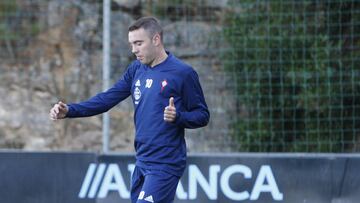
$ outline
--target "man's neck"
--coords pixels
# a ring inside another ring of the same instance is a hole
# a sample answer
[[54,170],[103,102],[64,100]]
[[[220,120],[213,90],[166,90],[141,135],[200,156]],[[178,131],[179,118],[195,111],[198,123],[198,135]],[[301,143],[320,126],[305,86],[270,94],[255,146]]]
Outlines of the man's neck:
[[164,49],[162,49],[158,55],[151,64],[150,66],[153,67],[161,63],[166,60],[166,59],[168,56],[168,55]]

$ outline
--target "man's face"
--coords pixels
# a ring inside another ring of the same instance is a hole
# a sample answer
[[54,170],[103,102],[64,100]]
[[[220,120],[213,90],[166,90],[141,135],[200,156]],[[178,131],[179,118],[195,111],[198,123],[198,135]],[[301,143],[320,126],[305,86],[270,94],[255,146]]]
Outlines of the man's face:
[[135,30],[129,32],[128,37],[131,48],[132,53],[134,53],[139,61],[144,64],[151,65],[155,58],[155,53],[154,49],[156,48],[152,40],[147,32],[142,28]]

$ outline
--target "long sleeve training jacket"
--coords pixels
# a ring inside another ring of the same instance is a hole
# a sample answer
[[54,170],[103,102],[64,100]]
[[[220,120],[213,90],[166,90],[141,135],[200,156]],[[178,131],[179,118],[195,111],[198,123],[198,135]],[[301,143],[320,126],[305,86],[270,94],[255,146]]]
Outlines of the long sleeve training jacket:
[[[184,128],[198,128],[207,125],[210,116],[197,73],[188,65],[178,59],[169,52],[167,59],[163,62],[153,67],[148,66],[141,63],[137,60],[130,64],[126,71],[113,87],[104,92],[100,93],[86,101],[78,103],[68,104],[69,110],[67,117],[83,117],[96,115],[107,111],[126,98],[131,95],[135,109],[134,118],[136,132],[134,145],[136,152],[137,165],[144,168],[163,170],[168,172],[174,175],[181,176],[186,166],[186,146],[184,136]],[[176,120],[172,123],[164,122],[164,108],[169,105],[169,97],[173,97],[177,113]]]

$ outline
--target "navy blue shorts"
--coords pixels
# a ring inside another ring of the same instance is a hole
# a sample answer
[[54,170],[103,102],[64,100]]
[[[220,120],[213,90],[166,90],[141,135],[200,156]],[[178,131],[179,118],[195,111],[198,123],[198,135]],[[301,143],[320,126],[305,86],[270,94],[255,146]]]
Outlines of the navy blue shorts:
[[132,177],[131,192],[131,199],[132,203],[169,203],[173,202],[175,197],[177,186],[179,181],[179,177],[170,174],[162,171],[156,170],[152,170],[146,169],[136,166],[133,173]]

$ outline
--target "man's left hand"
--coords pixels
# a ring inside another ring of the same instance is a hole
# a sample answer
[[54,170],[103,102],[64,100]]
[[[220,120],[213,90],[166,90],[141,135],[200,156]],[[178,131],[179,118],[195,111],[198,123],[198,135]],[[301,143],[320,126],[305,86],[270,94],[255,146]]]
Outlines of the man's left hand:
[[169,122],[174,122],[176,118],[176,109],[174,103],[174,99],[172,96],[169,100],[169,104],[166,108],[165,106],[164,115],[164,121]]

